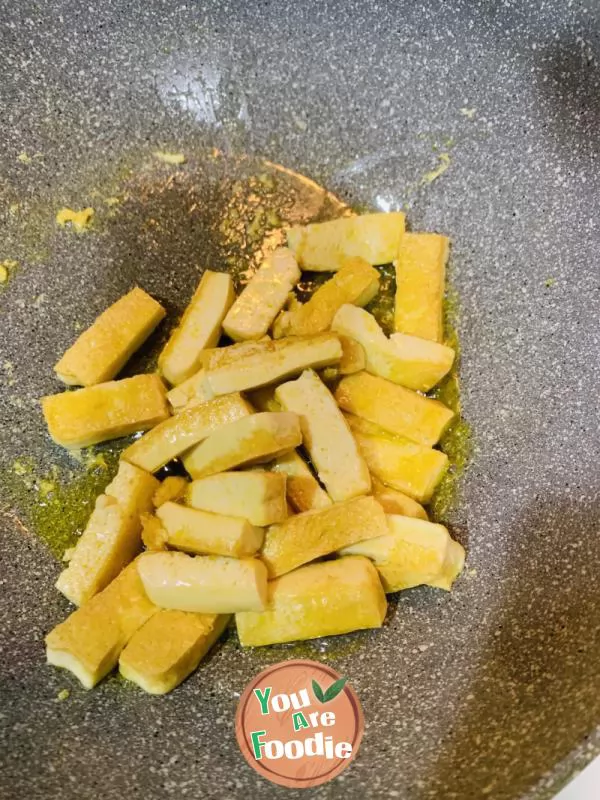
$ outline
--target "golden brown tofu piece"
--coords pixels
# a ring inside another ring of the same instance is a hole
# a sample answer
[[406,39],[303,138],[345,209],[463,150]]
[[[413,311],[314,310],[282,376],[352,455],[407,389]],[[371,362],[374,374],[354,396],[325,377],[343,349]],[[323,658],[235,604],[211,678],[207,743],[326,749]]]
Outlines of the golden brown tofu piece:
[[221,635],[230,619],[230,615],[201,614],[197,613],[162,609],[143,625],[133,636],[122,652],[119,661],[119,670],[122,675],[150,694],[164,694],[171,691],[196,670],[201,661]]
[[120,653],[132,636],[158,609],[148,598],[138,574],[137,565],[135,560],[125,568],[105,589],[75,611],[46,636],[47,660],[49,664],[67,669],[77,677],[85,688],[91,688],[116,666]]
[[395,316],[395,329],[400,332],[436,342],[443,342],[443,302],[445,286],[445,271],[449,248],[449,239],[445,236],[429,233],[406,233],[401,239],[395,262],[396,279]]
[[158,360],[159,370],[168,382],[176,386],[191,377],[202,365],[202,350],[216,346],[222,331],[222,322],[235,298],[231,275],[206,270],[203,275],[190,303],[186,309],[179,325],[172,334]]
[[315,373],[307,370],[295,381],[283,384],[276,389],[276,398],[285,409],[299,414],[304,444],[322,482],[331,498],[336,502],[369,493],[371,484],[367,466],[331,393]]
[[165,387],[158,375],[146,374],[44,397],[41,401],[43,412],[51,438],[58,444],[69,449],[77,449],[151,428],[169,417]]
[[166,420],[141,437],[125,450],[122,457],[150,472],[155,472],[167,463],[205,439],[220,428],[230,423],[248,416],[253,413],[253,409],[239,393],[233,393],[193,406]]
[[383,430],[361,418],[345,415],[359,447],[372,475],[388,486],[406,494],[421,503],[428,503],[448,466],[448,457],[440,451],[426,447],[403,437],[386,434]]
[[54,369],[59,379],[69,385],[89,386],[109,381],[114,378],[133,354],[144,342],[164,317],[166,313],[165,309],[149,295],[140,288],[136,287],[103,312],[87,330],[83,332],[57,363]]
[[336,635],[362,629],[382,627],[387,609],[387,601],[377,572],[369,559],[354,556],[304,566],[270,582],[268,586],[268,603],[265,610],[236,613],[237,632],[242,646],[257,646]]
[[211,614],[226,614],[249,610],[263,610],[267,596],[267,571],[265,565],[257,558],[238,559],[220,556],[193,556],[173,551],[169,552],[147,552],[138,558],[138,570],[147,595],[160,607]]
[[149,512],[152,506],[152,498],[159,484],[153,476],[138,468],[125,462],[121,462],[116,476],[96,502],[95,507],[82,534],[73,550],[68,566],[61,573],[56,583],[56,588],[75,605],[81,605],[107,586],[141,549],[141,514]]
[[167,535],[166,543],[173,548],[194,554],[211,554],[242,558],[254,555],[263,544],[263,529],[253,525],[245,518],[209,512],[188,507],[172,502],[166,502],[155,513]]
[[454,540],[450,540],[442,568],[440,574],[428,583],[429,586],[447,591],[451,590],[454,582],[460,575],[464,567],[465,559],[465,551],[462,545]]
[[288,296],[300,278],[301,273],[292,252],[286,248],[279,248],[269,254],[235,301],[224,319],[223,327],[228,336],[235,341],[257,340],[266,334],[277,315],[285,305]]
[[281,472],[287,476],[286,489],[287,498],[292,507],[298,512],[313,510],[331,506],[332,500],[320,485],[308,466],[297,452],[294,450],[279,457],[272,463],[271,468],[274,472]]
[[201,478],[238,467],[267,462],[293,449],[302,443],[302,434],[298,415],[284,412],[262,412],[234,422],[221,428],[183,456],[184,467],[193,478]]
[[267,567],[270,578],[277,577],[306,563],[336,551],[354,542],[386,534],[388,530],[384,511],[373,497],[359,497],[321,510],[311,511],[296,515],[281,523],[268,528],[261,553],[261,557]]
[[260,472],[224,472],[194,481],[189,486],[186,499],[187,504],[196,509],[246,519],[252,524],[260,527],[283,521],[287,516],[286,489],[286,475],[276,472],[262,471]]
[[[426,521],[395,515],[388,515],[389,533],[376,539],[365,540],[340,550],[341,555],[360,555],[370,558],[374,563],[379,573],[386,592],[391,593],[423,584],[436,585],[441,582],[448,591],[461,568],[464,560],[464,550],[451,548],[455,544],[444,526]],[[450,560],[446,560],[451,549]],[[460,551],[463,557],[461,562]]]
[[267,335],[262,337],[257,341],[251,340],[235,343],[231,345],[223,347],[217,347],[203,351],[202,358],[202,362],[205,370],[212,371],[219,367],[229,365],[243,360],[248,356],[256,354],[264,354],[270,350],[267,343],[272,341],[270,336]]
[[402,492],[387,486],[377,479],[373,477],[372,482],[372,492],[374,497],[382,507],[386,514],[394,514],[428,520],[428,515],[426,510],[421,504]]
[[373,316],[363,309],[350,305],[344,305],[339,309],[332,323],[332,328],[338,335],[352,338],[363,347],[365,358],[365,369],[371,373],[411,389],[422,391],[428,391],[440,381],[451,368],[454,358],[454,351],[444,345],[412,337],[397,334],[389,339]]
[[365,419],[392,433],[401,435],[426,446],[433,446],[438,442],[454,417],[454,412],[439,401],[429,398],[386,380],[372,375],[366,372],[361,372],[346,377],[340,381],[335,393],[335,398],[338,404],[343,410]]
[[178,413],[186,408],[206,402],[214,398],[212,393],[208,391],[205,385],[205,371],[200,369],[189,378],[172,389],[166,394],[173,413]]
[[279,336],[297,336],[314,335],[328,330],[337,311],[343,304],[353,304],[363,306],[370,302],[378,292],[380,279],[379,272],[363,259],[355,258],[349,260],[331,279],[319,287],[308,301],[293,311],[285,312],[279,327]]
[[439,383],[450,371],[455,359],[455,351],[449,346],[436,342],[401,333],[395,333],[390,336],[390,341],[401,359],[406,374],[410,374],[410,379],[405,382],[408,387],[421,391],[428,391]]
[[246,391],[277,383],[287,378],[297,375],[309,367],[319,368],[338,363],[342,356],[342,349],[338,337],[332,334],[327,333],[312,337],[293,337],[259,343],[254,353],[248,355],[243,358],[208,369],[206,373],[206,385],[216,396],[236,391]]
[[405,227],[405,216],[401,211],[389,213],[374,213],[346,217],[323,223],[316,223],[305,226],[291,227],[287,232],[288,245],[295,254],[299,265],[303,270],[326,271],[339,271],[349,258],[358,257],[373,265],[390,263],[397,255]]

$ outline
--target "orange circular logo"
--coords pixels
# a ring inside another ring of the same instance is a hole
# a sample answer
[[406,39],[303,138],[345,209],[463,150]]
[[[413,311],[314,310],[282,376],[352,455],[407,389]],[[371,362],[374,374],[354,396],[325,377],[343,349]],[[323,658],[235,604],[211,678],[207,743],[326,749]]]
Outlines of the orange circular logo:
[[328,666],[309,660],[291,660],[276,664],[260,673],[248,686],[241,697],[236,714],[236,736],[242,753],[250,765],[261,775],[274,783],[291,788],[313,787],[329,781],[342,772],[357,755],[364,731],[363,713],[357,695],[344,678]]

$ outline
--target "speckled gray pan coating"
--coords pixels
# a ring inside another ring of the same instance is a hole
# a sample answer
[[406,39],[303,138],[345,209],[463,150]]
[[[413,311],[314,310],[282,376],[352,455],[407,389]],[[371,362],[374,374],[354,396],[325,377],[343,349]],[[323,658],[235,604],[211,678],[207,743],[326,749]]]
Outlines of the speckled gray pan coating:
[[[5,468],[29,452],[46,467],[67,458],[46,439],[34,398],[57,389],[50,367],[80,326],[137,281],[179,311],[202,268],[222,257],[206,224],[228,199],[207,188],[201,160],[191,158],[170,192],[169,168],[151,163],[156,148],[194,154],[214,144],[227,154],[255,153],[309,175],[355,205],[372,208],[407,207],[412,228],[445,231],[453,237],[452,278],[460,294],[464,414],[474,429],[475,452],[451,526],[468,550],[468,569],[452,595],[421,588],[400,595],[384,630],[308,646],[308,652],[346,674],[362,700],[368,729],[357,761],[335,782],[297,797],[423,800],[545,799],[599,751],[600,693],[599,376],[600,5],[588,2],[460,2],[218,3],[131,1],[2,3],[0,49],[1,203],[0,257],[22,262],[0,297],[0,464]],[[114,678],[85,693],[69,675],[44,666],[43,635],[67,613],[68,605],[52,587],[60,565],[26,524],[26,510],[13,506],[8,486],[0,486],[1,539],[0,666],[0,790],[4,798],[268,798],[296,793],[267,785],[245,764],[235,744],[233,722],[238,696],[258,669],[295,653],[289,647],[243,652],[232,635],[188,682],[166,698],[152,698]],[[97,229],[80,237],[52,225],[58,207],[89,204],[97,208]],[[110,217],[102,200],[122,185],[131,167],[131,197]],[[450,167],[432,184],[421,179],[438,165],[438,152],[450,153]],[[185,218],[195,191],[201,207],[198,218]],[[55,699],[63,687],[72,691],[67,701]]]

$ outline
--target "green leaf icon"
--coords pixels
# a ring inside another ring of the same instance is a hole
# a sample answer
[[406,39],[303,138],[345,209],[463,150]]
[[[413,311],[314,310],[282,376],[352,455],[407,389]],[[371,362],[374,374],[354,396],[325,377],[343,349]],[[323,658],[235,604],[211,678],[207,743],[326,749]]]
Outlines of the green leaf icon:
[[313,679],[312,682],[312,688],[316,698],[322,703],[326,702],[325,701],[325,697],[323,691],[317,681]]
[[345,678],[340,678],[333,683],[326,691],[324,695],[324,703],[328,702],[334,699],[343,689],[346,683],[347,679]]
[[316,680],[312,679],[312,687],[316,698],[323,704],[333,700],[343,689],[347,681],[347,678],[341,678],[337,680],[324,692]]

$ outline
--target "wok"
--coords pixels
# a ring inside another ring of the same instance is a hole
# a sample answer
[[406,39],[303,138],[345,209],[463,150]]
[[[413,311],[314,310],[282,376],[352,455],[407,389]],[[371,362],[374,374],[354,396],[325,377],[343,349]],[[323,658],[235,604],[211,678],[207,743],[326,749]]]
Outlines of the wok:
[[[2,259],[18,261],[0,297],[0,547],[2,565],[0,612],[2,727],[0,784],[4,798],[271,798],[284,792],[260,779],[243,761],[234,738],[234,710],[245,685],[262,667],[297,654],[292,646],[244,652],[232,633],[195,675],[169,696],[154,699],[112,677],[90,693],[44,662],[43,635],[68,613],[68,603],[53,589],[64,539],[89,511],[88,491],[109,480],[101,463],[80,465],[48,441],[36,398],[58,389],[50,368],[79,330],[136,281],[167,304],[172,316],[182,309],[203,268],[242,270],[256,253],[256,240],[219,224],[234,207],[256,214],[247,176],[275,170],[279,176],[274,204],[300,219],[337,214],[335,200],[255,157],[307,176],[355,208],[387,210],[405,206],[412,229],[446,232],[453,238],[450,281],[458,295],[463,413],[473,432],[472,458],[447,521],[468,552],[467,570],[450,596],[424,587],[399,594],[385,629],[306,645],[301,654],[328,662],[348,678],[362,700],[368,729],[358,758],[339,779],[302,796],[462,800],[548,798],[599,750],[600,695],[599,490],[598,380],[600,127],[598,3],[347,2],[343,3],[205,2],[3,2],[0,55]],[[95,208],[94,227],[81,235],[57,227],[53,217],[62,206]],[[158,150],[186,154],[183,166],[166,166],[152,154]],[[63,487],[48,511],[40,474]],[[129,370],[150,368],[160,332]]]

